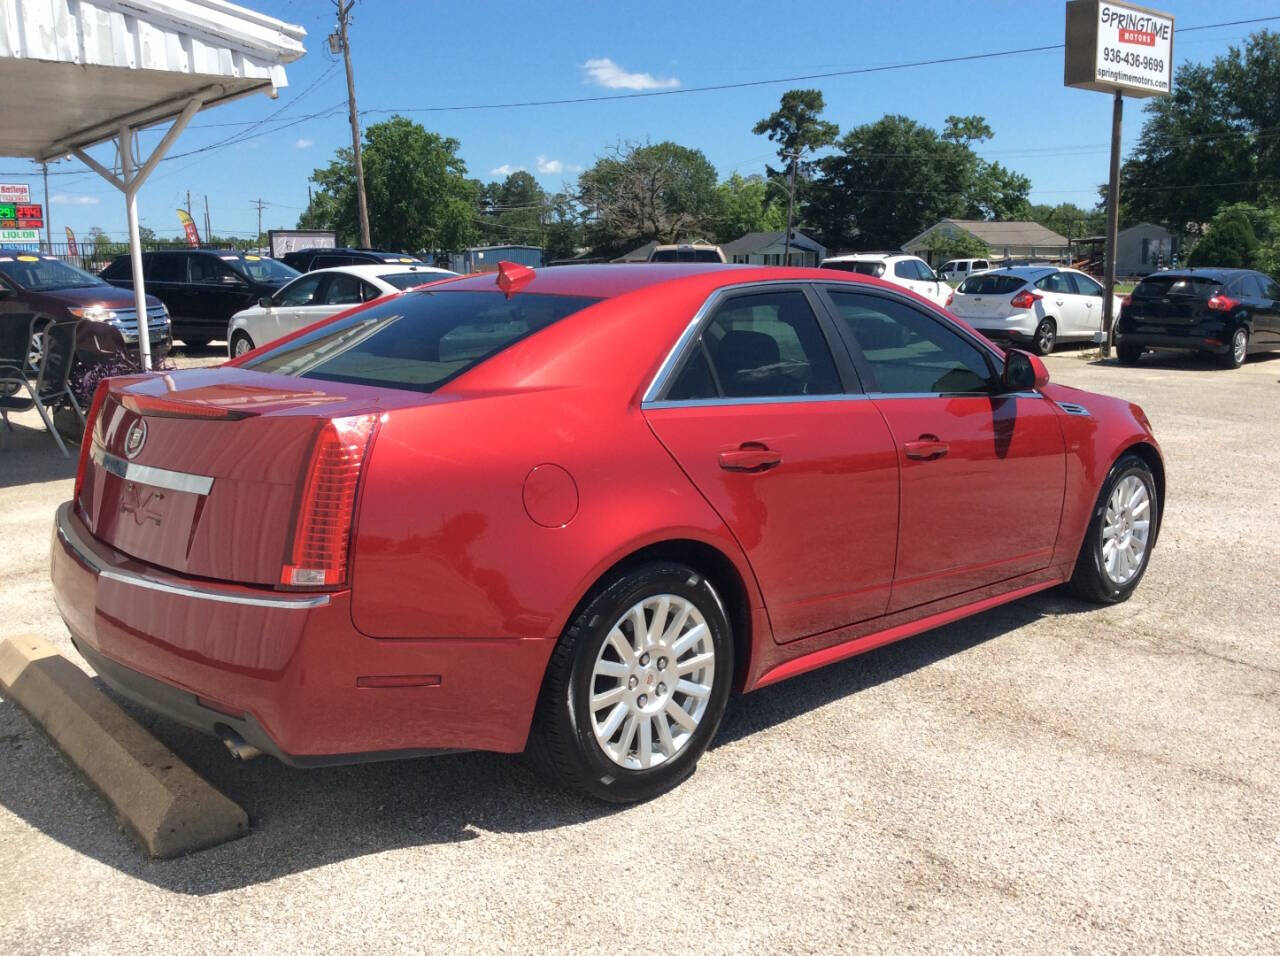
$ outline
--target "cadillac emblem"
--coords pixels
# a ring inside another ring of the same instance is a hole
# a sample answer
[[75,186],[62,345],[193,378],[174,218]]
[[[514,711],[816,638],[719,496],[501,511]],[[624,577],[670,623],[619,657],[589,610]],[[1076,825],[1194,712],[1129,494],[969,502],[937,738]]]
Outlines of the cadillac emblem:
[[145,419],[139,418],[127,431],[124,442],[124,453],[126,458],[132,460],[141,452],[145,444],[147,436],[147,425]]

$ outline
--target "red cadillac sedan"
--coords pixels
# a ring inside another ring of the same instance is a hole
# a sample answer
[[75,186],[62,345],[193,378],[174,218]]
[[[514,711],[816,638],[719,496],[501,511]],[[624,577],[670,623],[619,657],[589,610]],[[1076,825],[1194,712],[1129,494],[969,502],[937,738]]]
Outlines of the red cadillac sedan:
[[717,730],[730,693],[749,691],[1062,583],[1099,604],[1125,600],[1141,580],[1158,534],[1165,473],[1148,421],[1136,404],[1053,385],[1038,358],[1000,350],[929,302],[874,278],[828,271],[687,264],[526,269],[505,263],[499,273],[450,280],[360,307],[218,367],[110,380],[96,392],[72,501],[58,509],[51,568],[57,603],[77,647],[110,686],[166,716],[219,736],[241,757],[263,753],[302,766],[471,749],[526,753],[547,777],[606,801],[644,800],[686,779]]

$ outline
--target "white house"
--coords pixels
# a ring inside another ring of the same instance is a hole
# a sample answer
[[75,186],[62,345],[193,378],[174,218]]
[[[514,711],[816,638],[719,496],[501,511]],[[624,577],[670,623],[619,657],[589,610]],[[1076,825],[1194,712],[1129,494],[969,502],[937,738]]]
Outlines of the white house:
[[[786,231],[771,232],[752,232],[720,246],[728,262],[758,265],[782,265],[786,247]],[[789,265],[815,267],[826,255],[826,248],[794,228],[791,234]]]

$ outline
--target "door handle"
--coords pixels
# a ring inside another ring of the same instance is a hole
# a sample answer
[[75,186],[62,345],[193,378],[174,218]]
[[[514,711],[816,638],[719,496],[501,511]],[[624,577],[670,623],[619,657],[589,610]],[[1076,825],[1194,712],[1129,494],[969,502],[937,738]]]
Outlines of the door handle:
[[936,435],[927,434],[921,435],[918,440],[905,442],[903,447],[906,457],[914,460],[933,461],[943,457],[949,452],[949,444],[938,439]]
[[719,454],[719,466],[726,471],[751,472],[763,472],[775,467],[781,463],[782,458],[780,453],[770,449],[762,443],[749,443],[742,444],[737,450],[724,451]]

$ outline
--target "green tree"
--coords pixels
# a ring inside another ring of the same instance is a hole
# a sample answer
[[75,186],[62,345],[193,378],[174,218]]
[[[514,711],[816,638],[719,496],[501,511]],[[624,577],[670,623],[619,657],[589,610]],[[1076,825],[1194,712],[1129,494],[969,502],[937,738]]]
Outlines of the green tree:
[[1224,203],[1267,204],[1280,195],[1280,139],[1276,128],[1280,98],[1280,34],[1264,30],[1250,36],[1243,48],[1233,47],[1209,64],[1186,64],[1178,69],[1172,95],[1149,99],[1139,143],[1121,169],[1121,216],[1126,221],[1147,220],[1162,223],[1175,232],[1199,233]]
[[1233,205],[1224,208],[1213,218],[1203,237],[1194,245],[1187,263],[1192,266],[1212,266],[1226,268],[1250,268],[1255,267],[1259,244],[1251,219],[1249,206]]
[[638,241],[653,240],[670,243],[705,236],[710,230],[715,209],[717,175],[714,167],[701,151],[666,141],[654,144],[620,144],[580,174],[576,198],[588,221],[588,232],[592,245],[605,250],[619,249]]
[[744,177],[736,172],[716,187],[716,206],[711,234],[717,243],[729,242],[749,232],[779,231],[785,228],[785,211],[777,202],[771,201],[768,185],[760,175]]
[[1039,223],[1069,239],[1100,235],[1105,231],[1105,212],[1100,209],[1086,210],[1073,203],[1061,203],[1055,206],[1044,204],[1034,204],[1030,206],[1027,218]]
[[1029,213],[1029,179],[996,163],[988,163],[975,153],[971,144],[989,135],[990,129],[981,117],[949,117],[943,134],[904,116],[892,115],[849,131],[836,145],[836,152],[819,160],[812,201],[806,214],[827,247],[893,248],[945,218],[994,219],[1024,219]]
[[[477,238],[477,207],[481,197],[474,180],[467,180],[465,163],[458,155],[459,141],[430,132],[407,118],[398,116],[366,128],[362,153],[372,241],[376,247],[417,252],[464,248]],[[354,241],[359,234],[351,150],[339,149],[329,166],[314,171],[312,181],[318,186],[311,203],[299,221],[299,228],[333,229],[344,242]]]
[[778,109],[755,124],[753,134],[766,136],[770,141],[777,143],[781,169],[766,166],[766,177],[778,187],[788,211],[780,227],[785,229],[788,217],[794,221],[793,207],[803,208],[810,196],[813,166],[808,156],[834,142],[839,133],[837,124],[819,118],[826,105],[822,93],[813,89],[794,89],[783,93]]
[[968,233],[960,233],[952,235],[936,231],[929,239],[929,249],[934,260],[943,261],[962,258],[987,258],[991,255],[990,250],[986,243]]

